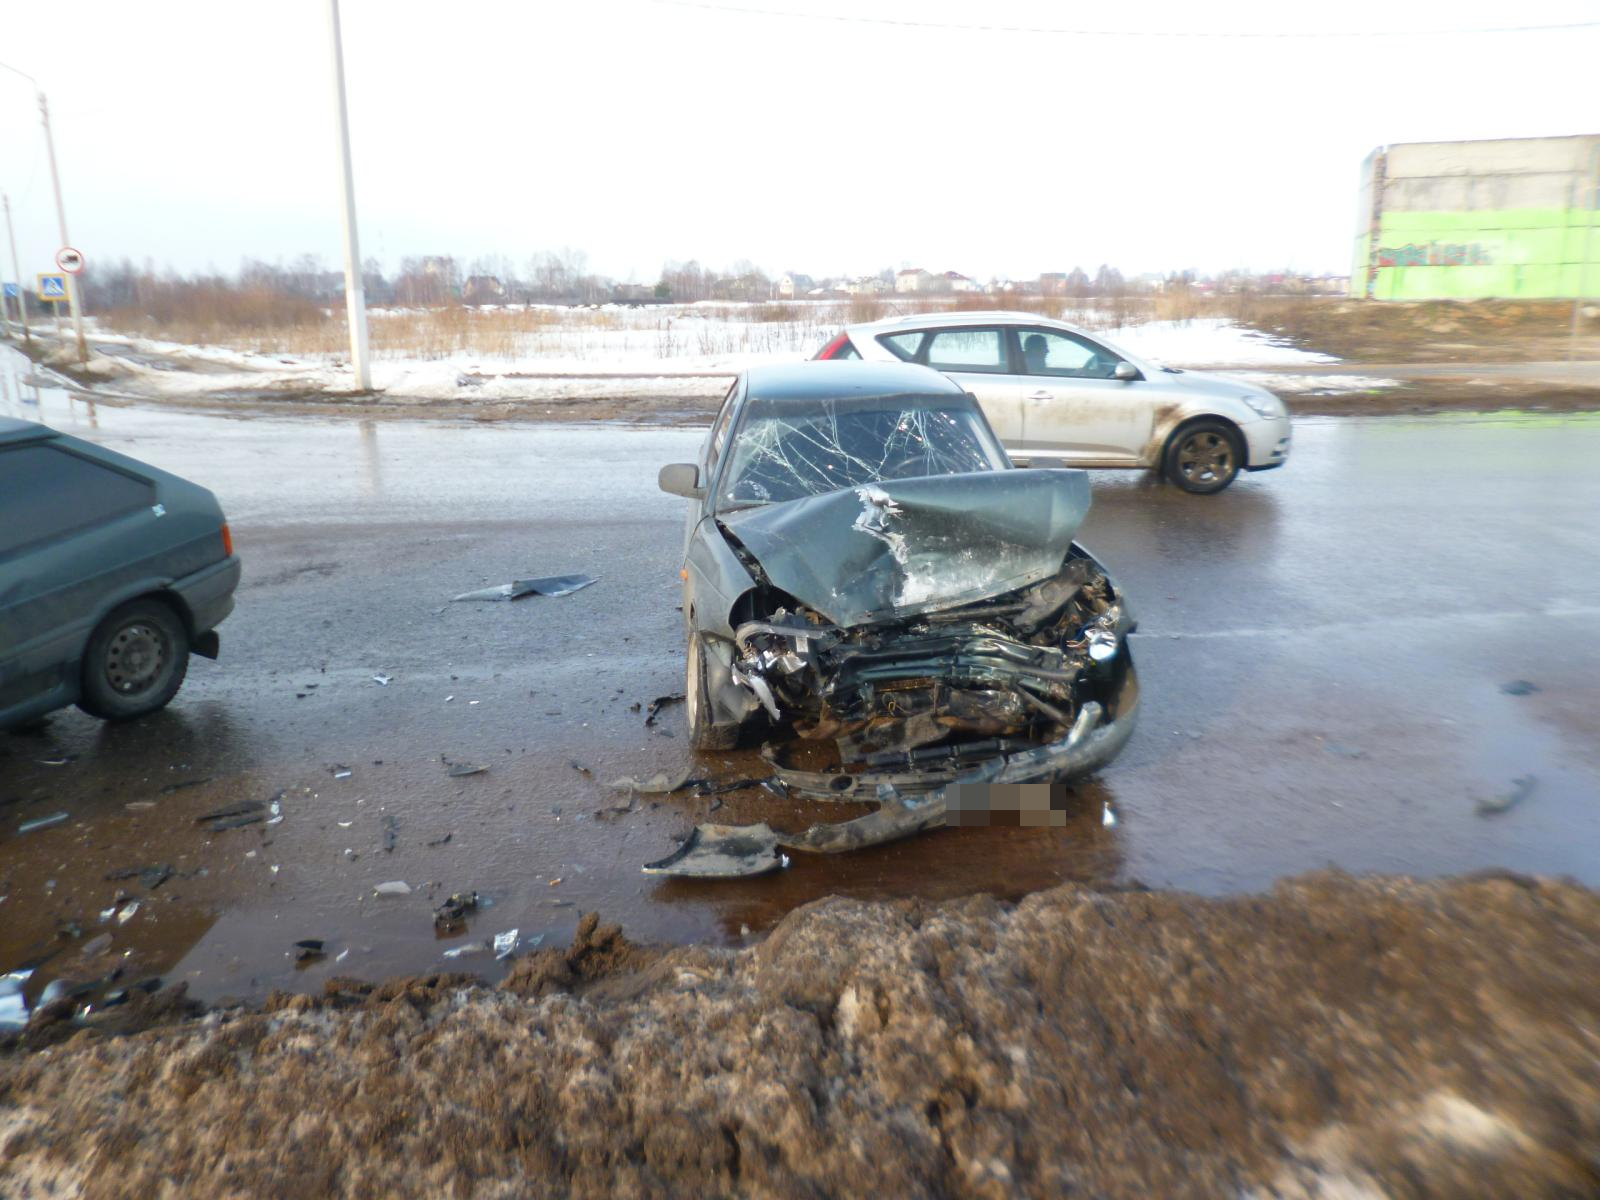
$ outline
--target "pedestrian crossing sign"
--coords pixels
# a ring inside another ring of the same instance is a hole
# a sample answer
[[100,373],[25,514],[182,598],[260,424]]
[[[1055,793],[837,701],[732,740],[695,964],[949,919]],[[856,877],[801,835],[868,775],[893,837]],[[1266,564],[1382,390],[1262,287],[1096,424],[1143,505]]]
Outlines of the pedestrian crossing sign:
[[64,273],[48,274],[41,273],[37,276],[39,300],[48,303],[58,303],[67,299],[66,277]]

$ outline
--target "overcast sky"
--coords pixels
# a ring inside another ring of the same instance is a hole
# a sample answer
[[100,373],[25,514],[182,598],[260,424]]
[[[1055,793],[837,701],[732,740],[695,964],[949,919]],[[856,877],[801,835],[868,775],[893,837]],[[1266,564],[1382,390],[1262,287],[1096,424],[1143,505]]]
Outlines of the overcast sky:
[[[1312,33],[1458,29],[1600,20],[1595,0],[1401,2],[1080,4],[1026,0],[766,0],[539,2],[343,0],[361,250],[392,268],[407,254],[505,255],[520,264],[538,249],[579,246],[599,272],[650,282],[667,258],[829,274],[917,265],[989,278],[1114,263],[1131,272],[1185,268],[1348,270],[1359,162],[1375,146],[1391,142],[1600,132],[1600,30],[1389,37],[1100,37],[1041,29]],[[37,77],[51,101],[71,236],[91,262],[126,257],[188,271],[316,253],[332,268],[342,261],[326,0],[61,1],[9,6],[0,21],[0,60]],[[11,194],[24,273],[47,269],[58,242],[45,153],[30,85],[0,71],[0,188]],[[965,25],[1034,26],[1031,32],[816,19],[818,14]]]

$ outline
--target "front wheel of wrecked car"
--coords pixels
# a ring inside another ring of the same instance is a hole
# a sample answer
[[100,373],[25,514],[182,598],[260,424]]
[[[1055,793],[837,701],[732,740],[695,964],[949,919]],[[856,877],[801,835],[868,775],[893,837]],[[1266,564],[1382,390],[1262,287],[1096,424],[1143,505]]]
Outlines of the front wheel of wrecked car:
[[688,641],[685,695],[690,745],[694,750],[727,750],[735,747],[739,734],[738,725],[715,725],[710,690],[707,680],[703,635],[691,630]]
[[1184,490],[1196,494],[1213,494],[1229,487],[1240,469],[1241,451],[1238,437],[1230,425],[1220,420],[1203,420],[1186,426],[1177,431],[1170,440],[1163,461],[1163,472],[1166,478]]
[[190,646],[187,629],[172,608],[158,600],[146,599],[131,602],[112,612],[95,630],[89,640],[82,664],[82,691],[78,706],[91,715],[110,720],[125,720],[151,713],[165,706],[178,691],[186,675]]

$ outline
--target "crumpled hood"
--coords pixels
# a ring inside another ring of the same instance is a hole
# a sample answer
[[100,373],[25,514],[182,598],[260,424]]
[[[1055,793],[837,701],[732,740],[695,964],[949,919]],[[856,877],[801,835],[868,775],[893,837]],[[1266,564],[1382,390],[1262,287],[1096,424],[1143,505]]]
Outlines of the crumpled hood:
[[980,601],[1031,585],[1056,574],[1091,504],[1087,473],[1070,469],[1016,469],[888,481],[719,515],[718,521],[761,564],[772,584],[841,627],[912,616]]

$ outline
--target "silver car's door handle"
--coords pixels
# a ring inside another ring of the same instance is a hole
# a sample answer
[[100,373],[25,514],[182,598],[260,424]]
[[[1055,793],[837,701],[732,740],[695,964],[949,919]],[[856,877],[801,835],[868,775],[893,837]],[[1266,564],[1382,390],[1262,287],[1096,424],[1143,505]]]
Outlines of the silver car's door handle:
[[1052,398],[1053,393],[1045,390],[1040,390],[1031,393],[1026,397],[1031,400],[1047,400]]

